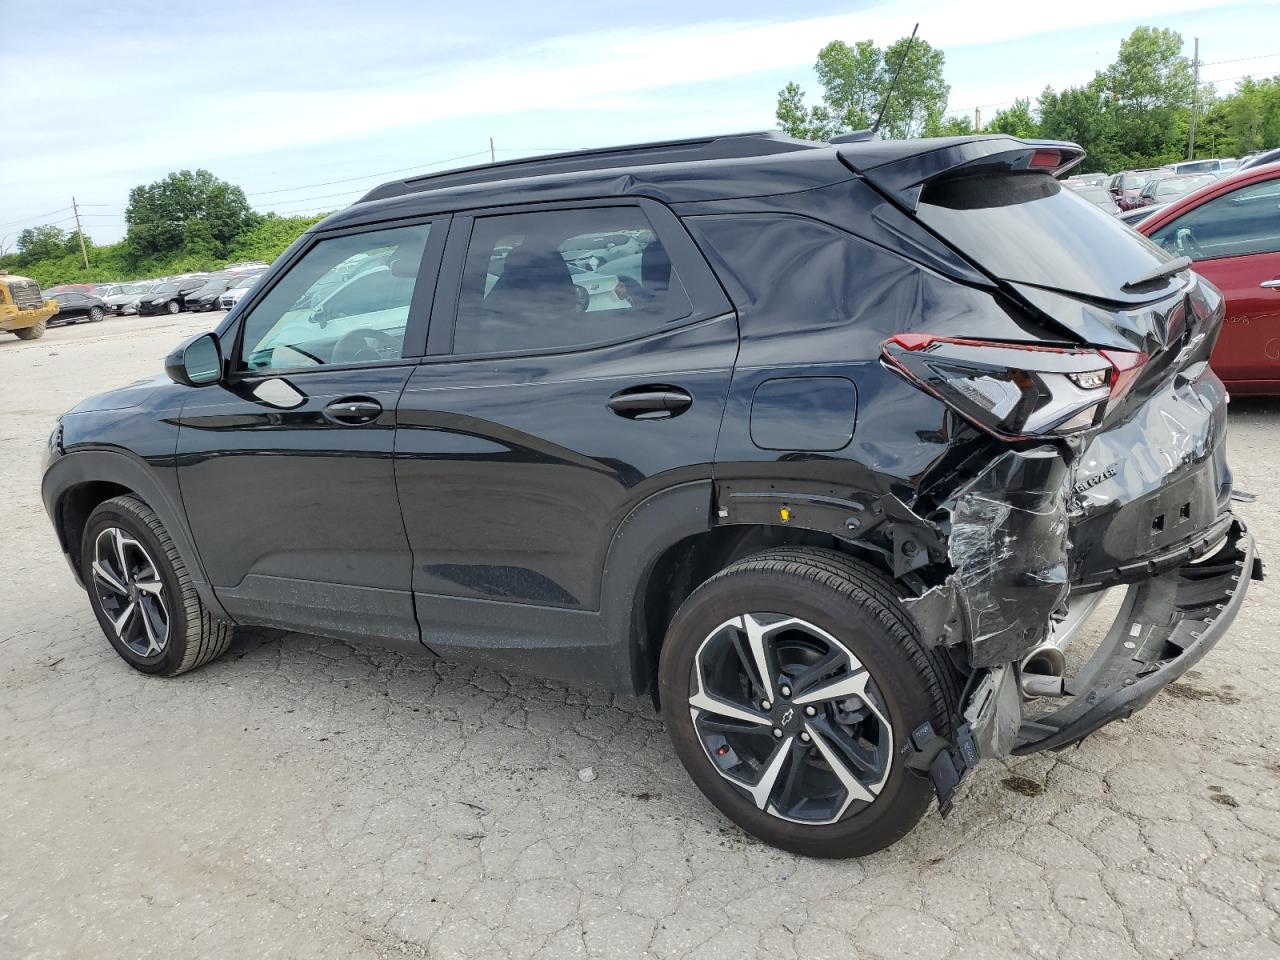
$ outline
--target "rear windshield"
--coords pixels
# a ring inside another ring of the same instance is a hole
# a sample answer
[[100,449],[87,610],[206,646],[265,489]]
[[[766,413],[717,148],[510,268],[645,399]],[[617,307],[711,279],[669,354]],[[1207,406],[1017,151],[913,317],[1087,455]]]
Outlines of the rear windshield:
[[1171,258],[1163,250],[1118,222],[1115,218],[1046,174],[1003,171],[945,178],[925,186],[917,214],[922,222],[983,268],[1002,279],[1072,292],[1092,298],[1130,300],[1133,295],[1122,289],[1124,284],[1149,273],[1155,266]]

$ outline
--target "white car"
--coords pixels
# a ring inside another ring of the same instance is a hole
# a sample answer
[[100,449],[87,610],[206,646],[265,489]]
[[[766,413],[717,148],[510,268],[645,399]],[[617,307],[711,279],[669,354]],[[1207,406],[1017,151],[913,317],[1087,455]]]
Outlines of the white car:
[[233,307],[253,288],[262,273],[253,273],[237,278],[221,295],[218,302],[219,309],[229,310]]
[[155,284],[148,282],[112,285],[103,296],[104,301],[114,314],[136,314],[138,301],[143,296],[151,291]]

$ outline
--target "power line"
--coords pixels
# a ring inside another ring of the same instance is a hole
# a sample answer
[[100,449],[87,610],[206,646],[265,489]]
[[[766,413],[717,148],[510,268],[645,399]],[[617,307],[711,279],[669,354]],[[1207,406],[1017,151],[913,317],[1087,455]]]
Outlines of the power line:
[[1280,57],[1280,52],[1260,55],[1201,63],[1201,66],[1211,66],[1265,59],[1270,59]]
[[371,179],[384,176],[389,176],[410,171],[485,155],[488,151],[486,150],[434,161],[430,161],[398,169],[373,173],[347,178],[264,191],[246,192],[246,197],[255,197],[295,191],[317,187],[333,185]]
[[40,214],[22,217],[4,223],[0,223],[0,227],[4,227],[24,223],[28,223],[49,216],[66,211],[71,210],[70,206]]

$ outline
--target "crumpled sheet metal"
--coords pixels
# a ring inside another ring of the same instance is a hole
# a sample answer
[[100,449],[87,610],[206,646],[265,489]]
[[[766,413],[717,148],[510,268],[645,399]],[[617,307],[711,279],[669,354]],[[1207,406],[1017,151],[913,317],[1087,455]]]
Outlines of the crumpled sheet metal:
[[[1065,602],[1069,588],[1068,559],[1067,477],[1070,471],[1059,451],[1048,445],[1024,451],[1012,450],[1001,455],[984,472],[961,488],[950,502],[951,526],[948,555],[953,569],[945,583],[906,603],[929,641],[955,643],[968,636],[972,646],[970,662],[977,667],[994,666],[1018,659],[1048,634],[1051,615]],[[949,637],[947,625],[958,618],[963,621]]]

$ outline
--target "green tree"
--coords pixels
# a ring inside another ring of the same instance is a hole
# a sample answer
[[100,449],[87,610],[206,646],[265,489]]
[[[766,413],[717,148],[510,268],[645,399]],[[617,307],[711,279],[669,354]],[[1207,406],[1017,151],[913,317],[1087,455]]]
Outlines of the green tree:
[[882,51],[870,41],[860,41],[851,46],[841,41],[830,42],[820,50],[814,69],[823,90],[821,105],[806,106],[803,89],[796,83],[789,83],[779,92],[776,113],[779,128],[789,135],[810,139],[827,139],[842,132],[870,127],[884,103],[892,76],[902,61],[902,73],[885,109],[882,127],[889,137],[917,136],[941,127],[950,89],[943,77],[945,54],[917,37],[904,62],[908,41],[906,37]]
[[938,136],[942,137],[971,135],[975,132],[972,121],[966,114],[957,116],[944,117],[925,132],[925,136]]
[[797,84],[791,81],[779,93],[776,113],[779,129],[790,136],[808,140],[825,140],[839,132],[835,127],[827,110],[821,106],[806,107],[804,101],[804,90]]
[[51,258],[63,253],[69,238],[75,237],[55,225],[43,225],[24,229],[19,234],[16,244],[22,264],[37,260]]
[[1068,87],[1059,93],[1047,86],[1037,101],[1039,117],[1039,133],[1041,137],[1075,142],[1086,150],[1086,159],[1080,168],[1080,172],[1109,171],[1119,169],[1121,152],[1117,145],[1107,101],[1096,77],[1094,82],[1082,86]]
[[841,130],[855,130],[868,128],[873,123],[880,104],[883,55],[871,40],[858,41],[852,47],[838,40],[829,43],[820,50],[814,69],[823,90],[823,114]]
[[1280,147],[1280,76],[1258,80],[1246,76],[1234,94],[1219,101],[1214,107],[1221,111],[1223,132],[1230,142],[1225,146],[1236,156],[1252,151]]
[[1033,115],[1029,98],[1015,99],[1013,106],[997,112],[987,125],[985,132],[1007,134],[1022,138],[1035,138],[1040,136],[1039,124]]
[[216,178],[207,170],[182,170],[154,183],[136,187],[130,192],[126,215],[127,230],[126,241],[132,260],[139,261],[149,257],[170,255],[184,249],[188,239],[198,248],[191,252],[221,257],[237,237],[253,227],[261,219],[251,209],[241,188]]
[[1096,77],[1108,98],[1116,136],[1124,151],[1132,157],[1163,161],[1180,159],[1186,151],[1185,127],[1179,136],[1178,117],[1189,109],[1194,91],[1194,79],[1189,59],[1182,54],[1182,37],[1174,30],[1139,26],[1121,44],[1116,61]]

